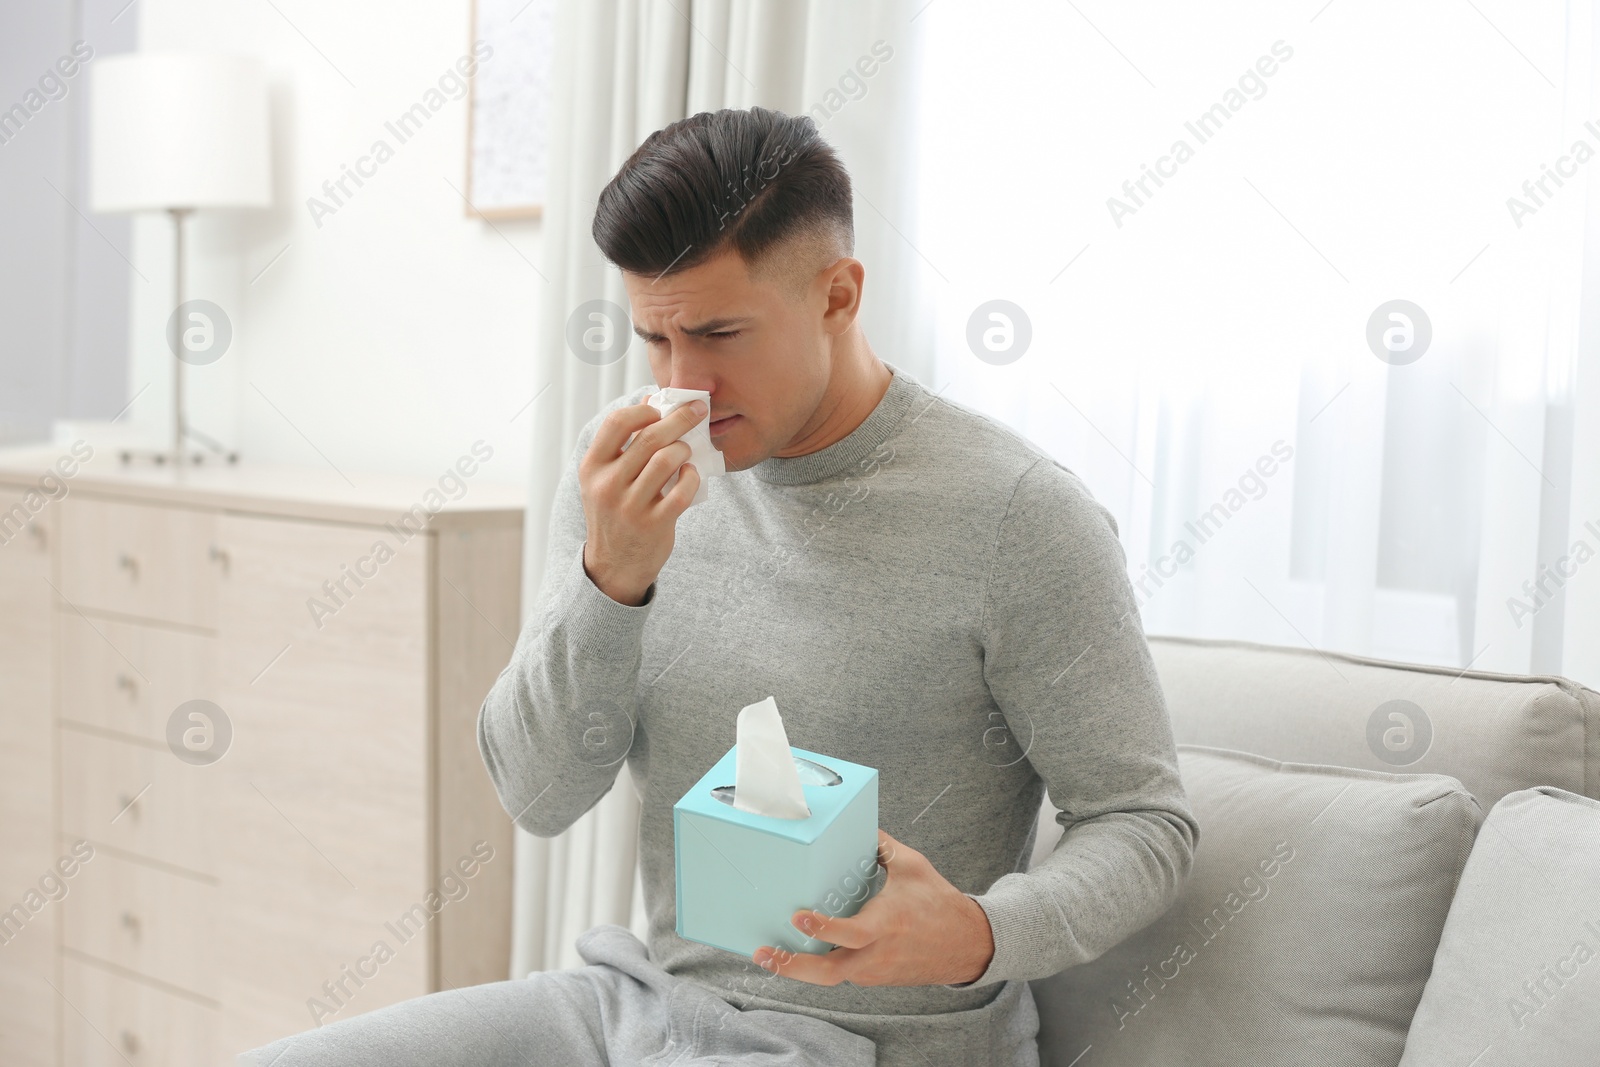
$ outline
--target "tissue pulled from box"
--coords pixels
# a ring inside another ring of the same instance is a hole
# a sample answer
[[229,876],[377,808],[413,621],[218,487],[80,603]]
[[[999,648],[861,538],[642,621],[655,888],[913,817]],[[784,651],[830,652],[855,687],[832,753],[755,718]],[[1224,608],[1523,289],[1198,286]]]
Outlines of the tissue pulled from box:
[[[709,414],[682,435],[680,439],[692,447],[689,462],[693,463],[701,479],[690,506],[708,500],[708,486],[710,478],[726,475],[724,456],[712,443],[709,432]],[[664,418],[683,405],[697,399],[704,400],[710,410],[710,391],[679,388],[664,388],[647,397],[646,402],[659,410]],[[663,486],[663,493],[670,492],[679,479],[679,473],[675,471]]]
[[798,772],[775,699],[770,696],[764,700],[745,707],[739,713],[736,724],[736,773],[733,806],[737,809],[755,814],[788,819],[802,819],[810,816]]

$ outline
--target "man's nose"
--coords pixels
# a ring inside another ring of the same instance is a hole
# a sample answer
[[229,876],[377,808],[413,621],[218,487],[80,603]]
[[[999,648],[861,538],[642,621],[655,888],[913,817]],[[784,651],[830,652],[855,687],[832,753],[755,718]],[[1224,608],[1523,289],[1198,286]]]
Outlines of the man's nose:
[[697,365],[698,361],[691,357],[687,358],[680,356],[675,347],[672,358],[669,377],[669,387],[708,391],[714,394],[717,386],[715,379],[702,367]]

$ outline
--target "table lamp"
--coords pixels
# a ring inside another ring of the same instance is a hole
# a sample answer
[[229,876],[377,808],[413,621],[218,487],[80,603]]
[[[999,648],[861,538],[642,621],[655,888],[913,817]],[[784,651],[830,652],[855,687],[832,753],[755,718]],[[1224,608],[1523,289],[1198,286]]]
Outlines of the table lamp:
[[174,354],[172,437],[171,453],[123,451],[124,463],[136,456],[177,466],[203,461],[204,453],[188,449],[191,438],[234,463],[237,455],[188,425],[184,405],[184,364],[205,364],[222,355],[188,347],[191,337],[206,339],[208,350],[216,345],[215,325],[202,309],[185,308],[184,235],[186,218],[198,209],[265,207],[271,203],[268,101],[264,76],[258,64],[250,58],[207,54],[150,52],[118,55],[96,60],[91,71],[89,153],[91,210],[103,213],[166,211],[172,219],[174,247],[173,312],[168,324],[168,342]]

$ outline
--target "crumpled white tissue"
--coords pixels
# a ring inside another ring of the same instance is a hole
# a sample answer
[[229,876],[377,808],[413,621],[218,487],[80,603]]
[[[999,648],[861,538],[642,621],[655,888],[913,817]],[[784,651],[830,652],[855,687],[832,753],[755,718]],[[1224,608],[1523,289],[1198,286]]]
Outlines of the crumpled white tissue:
[[783,723],[774,698],[770,696],[762,701],[745,707],[739,713],[736,724],[736,774],[733,805],[737,809],[756,814],[789,819],[806,819],[811,813],[806,800]]
[[[708,500],[708,486],[711,478],[726,475],[726,469],[723,454],[713,446],[709,432],[710,391],[673,387],[662,389],[646,398],[646,402],[659,410],[664,418],[683,405],[696,399],[705,400],[709,414],[679,438],[691,447],[690,459],[700,476],[700,482],[690,506]],[[679,473],[675,471],[663,486],[663,493],[670,492],[679,479]]]

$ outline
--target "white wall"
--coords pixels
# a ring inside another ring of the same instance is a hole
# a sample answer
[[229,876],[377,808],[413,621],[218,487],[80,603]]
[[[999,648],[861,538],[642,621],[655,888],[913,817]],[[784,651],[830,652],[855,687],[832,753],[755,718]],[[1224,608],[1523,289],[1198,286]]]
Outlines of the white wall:
[[[529,426],[540,405],[518,412],[543,384],[533,380],[533,342],[541,281],[537,221],[487,223],[468,214],[464,200],[468,100],[449,100],[404,144],[384,127],[419,100],[471,48],[469,0],[407,5],[403,13],[375,0],[335,4],[296,0],[142,0],[140,46],[251,53],[261,58],[273,87],[274,207],[265,211],[196,217],[190,228],[188,297],[214,300],[231,318],[235,338],[222,360],[187,372],[190,424],[239,447],[246,460],[334,465],[358,484],[361,470],[431,477],[482,438],[496,449],[483,479],[521,483],[527,471]],[[171,232],[164,216],[136,219],[132,258],[146,280],[133,279],[131,396],[148,386],[126,416],[164,440],[169,412],[171,356],[163,341],[171,288]],[[306,203],[382,138],[395,154],[318,227]]]

